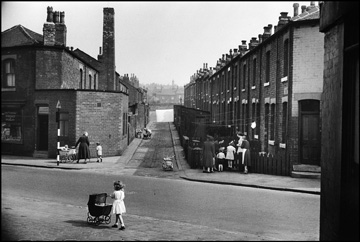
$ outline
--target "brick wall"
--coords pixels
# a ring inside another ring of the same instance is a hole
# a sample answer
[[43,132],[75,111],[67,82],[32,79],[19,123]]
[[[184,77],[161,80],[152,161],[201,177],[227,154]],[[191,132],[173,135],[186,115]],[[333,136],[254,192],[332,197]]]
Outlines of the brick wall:
[[342,54],[343,46],[343,25],[335,25],[325,36],[324,74],[324,88],[321,102],[322,116],[322,133],[321,156],[321,167],[322,171],[321,194],[321,230],[327,232],[326,237],[323,231],[322,237],[333,238],[338,238],[336,232],[340,226],[340,216],[339,212],[341,193],[341,159],[341,145],[333,145],[339,144],[342,139],[342,133],[340,128],[342,125],[342,91],[342,71],[337,71],[342,69],[341,62],[343,58]]

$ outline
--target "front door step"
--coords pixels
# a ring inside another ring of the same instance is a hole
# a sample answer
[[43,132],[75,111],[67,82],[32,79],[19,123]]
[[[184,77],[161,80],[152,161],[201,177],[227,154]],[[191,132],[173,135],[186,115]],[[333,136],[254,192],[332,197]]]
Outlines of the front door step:
[[321,179],[321,173],[317,172],[306,172],[292,171],[291,173],[291,177],[296,178],[306,178],[317,179]]
[[298,172],[308,172],[321,173],[321,168],[320,166],[312,165],[300,164],[298,165],[293,165],[293,171]]
[[35,158],[48,158],[48,151],[34,151],[33,156]]

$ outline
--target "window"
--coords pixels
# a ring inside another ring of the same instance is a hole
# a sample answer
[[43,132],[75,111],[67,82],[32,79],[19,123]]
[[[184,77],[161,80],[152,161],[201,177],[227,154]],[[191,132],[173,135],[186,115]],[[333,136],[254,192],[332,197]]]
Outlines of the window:
[[6,59],[3,63],[3,69],[4,77],[3,86],[4,88],[9,87],[15,87],[15,60],[13,59]]
[[269,83],[270,81],[270,51],[267,51],[266,54],[266,80],[265,78],[266,83]]
[[69,114],[67,113],[60,113],[59,121],[60,123],[60,136],[67,137],[68,137],[69,131]]
[[270,106],[267,102],[265,105],[265,130],[264,134],[265,140],[265,151],[268,152],[268,141],[269,125],[269,120],[270,110]]
[[19,109],[13,109],[3,108],[1,114],[2,112],[2,134],[1,138],[2,142],[4,142],[17,143],[22,142],[22,111]]
[[89,73],[89,88],[92,89],[92,77]]
[[82,82],[83,78],[83,71],[84,70],[80,69],[80,77],[79,88],[82,89],[83,89],[83,80]]
[[243,67],[243,76],[242,89],[245,89],[246,75],[246,64],[244,64]]
[[275,104],[271,104],[271,108],[270,123],[270,140],[275,140]]
[[[256,109],[255,111],[256,104],[254,103],[252,103],[252,122],[256,122]],[[254,129],[252,129],[252,134],[254,139],[254,135],[256,134],[256,130]]]
[[256,105],[256,135],[259,135],[260,133],[260,105],[259,101]]
[[252,86],[256,86],[256,74],[257,68],[256,63],[256,59],[257,58],[253,59],[253,81]]
[[287,40],[289,39],[285,40],[284,45],[284,64],[283,73],[283,77],[288,76],[289,66],[289,40]]
[[287,104],[289,103],[285,102],[282,105],[282,143],[286,143],[286,138],[287,122]]
[[123,136],[127,135],[128,118],[128,114],[127,113],[123,113],[123,131],[122,129],[123,133]]
[[94,74],[94,89],[97,90],[98,89],[97,76],[98,75]]

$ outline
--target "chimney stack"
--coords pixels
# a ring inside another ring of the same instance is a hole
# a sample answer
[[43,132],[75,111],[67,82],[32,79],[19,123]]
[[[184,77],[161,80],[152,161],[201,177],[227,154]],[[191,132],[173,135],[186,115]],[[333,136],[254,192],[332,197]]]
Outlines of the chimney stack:
[[258,40],[257,42],[256,37],[252,37],[252,39],[250,41],[249,46],[249,50],[251,50],[255,48],[258,44]]
[[259,43],[262,43],[262,35],[260,34],[258,35]]
[[55,12],[55,20],[59,22],[56,22],[55,25],[55,42],[61,45],[66,46],[66,37],[67,29],[65,23],[65,12],[57,12],[59,11]]
[[298,11],[299,5],[298,3],[294,3],[293,5],[294,11],[294,17],[298,15]]
[[47,7],[47,19],[43,26],[43,39],[44,45],[49,46],[54,46],[55,44],[55,26],[53,20],[53,15],[54,15],[52,7]]
[[271,36],[271,30],[272,26],[270,23],[269,25],[264,27],[263,40],[264,41],[269,37]]
[[[114,8],[103,8],[103,40],[102,45],[103,54],[98,56],[98,60],[101,62],[101,66],[99,75],[99,89],[104,90],[116,90],[116,78],[115,55],[115,15]],[[101,85],[100,83],[101,79]]]
[[277,27],[277,31],[278,30],[288,23],[290,18],[290,17],[287,16],[288,13],[286,12],[281,12],[280,15]]

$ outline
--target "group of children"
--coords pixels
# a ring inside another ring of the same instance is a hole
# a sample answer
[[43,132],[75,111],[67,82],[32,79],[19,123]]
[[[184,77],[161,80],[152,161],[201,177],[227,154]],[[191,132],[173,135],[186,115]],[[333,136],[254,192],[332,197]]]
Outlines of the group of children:
[[247,164],[244,164],[245,159],[245,154],[246,152],[250,152],[249,147],[249,143],[246,139],[246,136],[242,134],[237,134],[237,135],[239,139],[235,147],[235,141],[230,141],[227,147],[220,147],[218,152],[216,156],[215,165],[215,166],[218,171],[231,170],[238,170],[244,165],[244,173],[246,174],[248,173],[248,169]]

